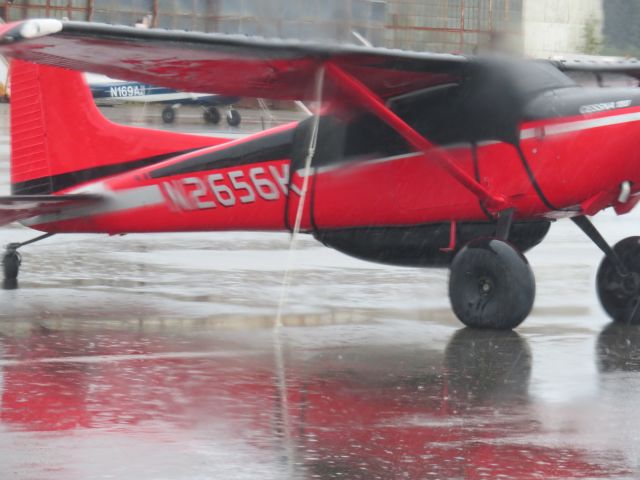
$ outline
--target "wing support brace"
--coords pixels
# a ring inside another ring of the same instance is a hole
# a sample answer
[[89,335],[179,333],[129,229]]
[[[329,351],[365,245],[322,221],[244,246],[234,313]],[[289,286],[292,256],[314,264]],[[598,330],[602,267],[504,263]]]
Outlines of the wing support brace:
[[331,62],[326,64],[326,73],[339,86],[346,91],[364,107],[390,126],[410,144],[420,152],[427,155],[464,187],[478,198],[490,212],[495,213],[509,208],[510,204],[504,196],[492,193],[456,164],[450,156],[424,137],[388,108],[374,93],[358,80]]

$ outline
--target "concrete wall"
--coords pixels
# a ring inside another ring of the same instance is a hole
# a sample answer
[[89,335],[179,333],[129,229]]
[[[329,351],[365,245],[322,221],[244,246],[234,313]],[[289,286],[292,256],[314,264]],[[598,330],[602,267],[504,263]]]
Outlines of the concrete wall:
[[547,58],[554,55],[584,53],[585,41],[585,25],[590,21],[595,22],[597,35],[601,36],[603,21],[604,21],[603,0],[525,0],[523,14],[523,31],[524,53],[530,57]]

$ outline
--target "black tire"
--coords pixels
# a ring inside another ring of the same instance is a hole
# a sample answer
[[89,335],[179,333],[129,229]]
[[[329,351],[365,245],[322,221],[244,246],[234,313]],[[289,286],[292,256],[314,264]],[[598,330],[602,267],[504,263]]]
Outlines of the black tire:
[[475,240],[466,245],[455,257],[451,265],[449,284],[449,296],[454,313],[466,325],[473,328],[509,330],[515,328],[523,322],[531,312],[535,296],[535,281],[533,273],[525,257],[511,245],[503,241],[489,238]]
[[174,108],[168,106],[163,109],[162,114],[162,119],[165,124],[170,124],[174,122],[176,117],[176,113]]
[[614,246],[614,250],[631,275],[624,276],[619,273],[611,260],[607,256],[603,259],[598,270],[596,280],[596,286],[599,299],[602,306],[607,313],[615,322],[636,325],[640,324],[640,237],[630,237],[621,241]]
[[206,123],[213,124],[217,125],[220,121],[221,117],[219,110],[215,107],[208,107],[204,110],[203,117],[203,118]]
[[240,113],[236,110],[234,109],[230,109],[227,113],[226,119],[229,126],[236,127],[240,125],[241,121],[241,117]]
[[21,262],[21,258],[20,254],[16,251],[10,251],[5,253],[3,258],[3,262],[4,280],[13,280],[17,279],[19,273],[19,269]]

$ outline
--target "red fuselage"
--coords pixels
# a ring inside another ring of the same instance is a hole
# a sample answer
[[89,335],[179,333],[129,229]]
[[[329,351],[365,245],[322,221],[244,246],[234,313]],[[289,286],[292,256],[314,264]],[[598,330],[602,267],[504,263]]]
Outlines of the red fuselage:
[[[287,125],[234,142],[203,149],[150,166],[72,188],[68,192],[88,191],[109,194],[114,200],[95,211],[70,212],[67,219],[40,219],[33,225],[46,231],[112,233],[239,230],[285,230],[292,224],[304,172],[302,167],[292,170],[290,153],[296,125]],[[521,219],[577,213],[582,203],[601,193],[610,193],[613,204],[622,182],[630,181],[636,194],[640,184],[640,150],[636,146],[640,133],[640,107],[633,107],[578,117],[523,122],[520,128],[520,148],[551,209],[539,195],[515,146],[499,141],[444,147],[466,171],[475,175],[474,162],[482,184],[497,188],[513,202]],[[304,229],[312,229],[311,205],[315,227],[323,229],[370,226],[404,226],[451,221],[487,221],[487,216],[476,198],[421,154],[408,153],[386,157],[338,163],[313,170],[312,202],[308,202],[302,224]],[[280,137],[275,152],[263,150],[263,145],[274,137]],[[234,158],[235,151],[241,149],[247,158]]]

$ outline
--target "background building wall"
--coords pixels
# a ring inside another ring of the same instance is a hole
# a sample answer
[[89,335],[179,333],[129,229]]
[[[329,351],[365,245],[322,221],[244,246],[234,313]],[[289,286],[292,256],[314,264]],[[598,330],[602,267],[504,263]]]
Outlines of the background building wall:
[[601,42],[602,26],[604,19],[603,0],[524,0],[524,6],[523,41],[525,54],[534,57],[545,58],[560,54],[585,53],[598,53],[586,51],[587,41],[587,31],[590,27]]
[[[297,0],[293,2],[289,0],[213,0],[209,2],[194,2],[208,5],[211,21],[207,29],[227,33],[237,33],[270,37],[293,38],[344,42],[353,40],[351,30],[357,30],[372,41],[379,42],[383,39],[385,22],[384,12],[386,4],[377,0]],[[170,26],[171,8],[159,9],[157,22],[159,26]]]
[[640,59],[640,0],[606,0],[603,4],[605,13],[604,32],[605,41],[603,52],[610,55],[634,56]]
[[386,38],[386,46],[403,49],[445,52],[463,52],[470,53],[478,49],[488,48],[497,41],[498,36],[503,38],[519,36],[522,18],[522,0],[393,0],[388,2]]

